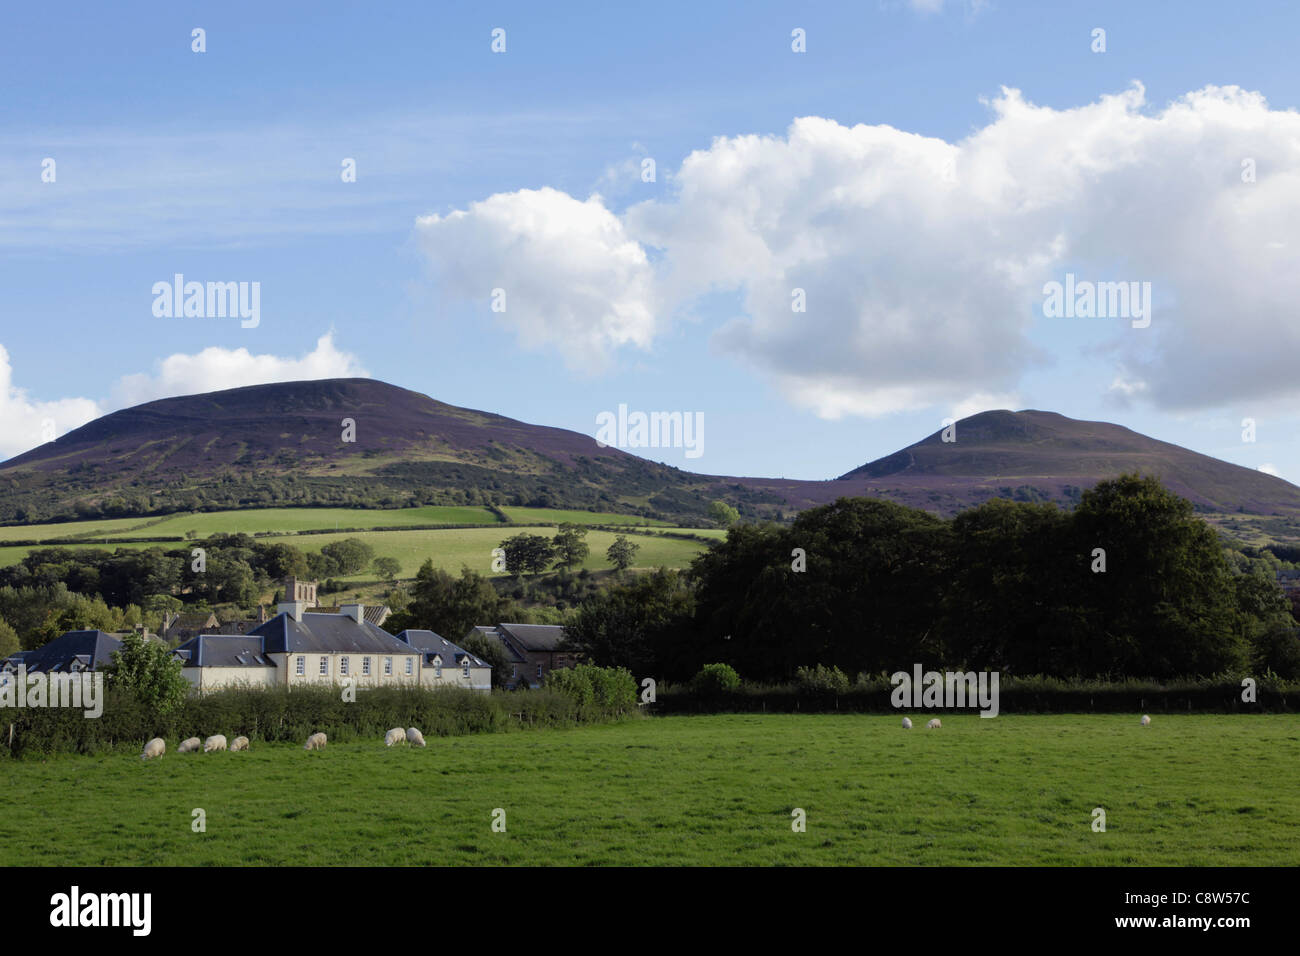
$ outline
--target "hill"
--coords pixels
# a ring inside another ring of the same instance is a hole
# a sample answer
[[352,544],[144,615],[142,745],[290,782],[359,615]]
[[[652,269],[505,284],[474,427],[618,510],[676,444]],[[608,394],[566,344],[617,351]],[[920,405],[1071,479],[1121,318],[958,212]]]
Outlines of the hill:
[[1270,534],[1278,539],[1300,536],[1300,489],[1284,480],[1147,437],[1112,423],[1079,421],[1048,411],[987,411],[956,422],[954,442],[944,442],[941,431],[827,482],[693,474],[596,443],[592,436],[438,402],[417,392],[369,379],[335,379],[246,387],[165,399],[114,412],[0,465],[0,523],[137,516],[184,511],[313,506],[384,508],[439,506],[562,508],[625,514],[699,525],[712,499],[726,499],[748,518],[775,518],[843,496],[874,495],[949,515],[994,497],[1073,504],[1085,489],[1103,479],[1134,470],[1155,475],[1206,514],[1255,516],[1272,524]]

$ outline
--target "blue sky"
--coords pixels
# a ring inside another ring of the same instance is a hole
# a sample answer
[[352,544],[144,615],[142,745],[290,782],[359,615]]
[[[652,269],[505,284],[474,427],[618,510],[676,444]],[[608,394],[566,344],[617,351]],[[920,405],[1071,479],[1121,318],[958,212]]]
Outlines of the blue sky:
[[[924,2],[870,4],[562,4],[152,4],[8,6],[0,33],[0,236],[1,456],[38,444],[47,418],[63,433],[95,414],[139,400],[282,378],[361,372],[453,403],[594,434],[599,412],[618,408],[703,412],[704,455],[648,448],[646,456],[712,474],[830,478],[936,431],[943,419],[988,407],[1040,408],[1121,425],[1297,481],[1295,258],[1300,242],[1295,4]],[[1151,281],[1155,306],[1151,328],[1135,330],[1124,319],[1052,320],[1041,315],[1041,285],[1068,272],[1099,281]],[[262,316],[256,329],[227,318],[156,318],[151,287],[179,272],[191,280],[260,282]],[[790,290],[806,289],[808,313],[791,313]],[[934,176],[947,155],[957,156],[951,182]],[[496,286],[509,296],[504,316],[489,307]],[[356,183],[340,180],[343,158],[356,159]],[[1258,180],[1243,184],[1237,166],[1257,162]],[[506,30],[506,52],[491,52],[492,29]],[[193,28],[205,29],[206,53],[191,51]],[[44,158],[56,160],[56,182],[40,181]],[[806,53],[791,51],[793,29],[806,31]],[[1245,417],[1256,420],[1256,442],[1241,441]],[[641,181],[644,158],[655,159],[656,181]],[[1094,28],[1105,29],[1106,52],[1092,51]]]

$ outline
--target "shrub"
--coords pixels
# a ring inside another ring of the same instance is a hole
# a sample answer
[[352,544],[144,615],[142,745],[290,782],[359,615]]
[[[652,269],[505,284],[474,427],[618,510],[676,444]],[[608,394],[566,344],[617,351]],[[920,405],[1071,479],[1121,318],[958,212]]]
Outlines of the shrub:
[[741,682],[739,675],[730,665],[723,663],[707,664],[696,674],[691,683],[691,689],[702,695],[715,695],[733,692],[739,690]]
[[837,666],[827,667],[818,663],[815,667],[799,667],[796,671],[796,684],[800,692],[806,694],[846,694],[849,689],[849,679]]

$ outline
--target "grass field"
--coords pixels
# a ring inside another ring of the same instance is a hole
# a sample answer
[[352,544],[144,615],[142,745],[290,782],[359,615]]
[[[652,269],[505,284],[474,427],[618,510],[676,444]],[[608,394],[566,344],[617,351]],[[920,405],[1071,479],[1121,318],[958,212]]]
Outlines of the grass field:
[[[0,762],[0,865],[940,865],[1294,865],[1300,861],[1300,722],[1293,716],[1163,716],[1144,729],[1134,716],[945,716],[942,731],[902,730],[894,716],[737,715],[646,719],[593,727],[433,739],[424,751],[352,743],[309,754],[292,745],[254,745],[252,752],[165,756],[146,763],[131,755]],[[1106,833],[1092,832],[1092,810],[1100,806],[1108,813]],[[792,810],[807,811],[806,833],[791,831]],[[193,809],[206,811],[206,833],[191,832]],[[506,833],[490,830],[495,808],[506,812]]]
[[[407,530],[414,526],[437,524],[486,525],[497,520],[485,507],[428,507],[385,510],[330,508],[279,508],[176,515],[161,519],[132,518],[0,528],[0,568],[21,561],[34,546],[2,546],[5,541],[71,537],[182,537],[193,530],[200,538],[217,532],[268,534],[268,540],[285,541],[306,550],[319,551],[321,546],[344,537],[360,537],[375,548],[376,554],[394,557],[402,564],[404,577],[412,577],[425,558],[433,558],[435,565],[454,572],[464,564],[490,574],[491,552],[505,537],[525,531],[552,537],[556,531],[552,527],[497,524],[490,528]],[[637,535],[632,539],[641,545],[635,567],[684,567],[703,546],[698,542]],[[504,508],[512,522],[539,521],[589,524],[664,524],[626,515],[548,509]],[[593,570],[609,568],[603,554],[615,538],[609,532],[593,531],[588,534],[591,555],[585,566]],[[104,543],[83,541],[59,545],[112,550],[117,548],[182,547],[183,543]],[[393,530],[296,536],[292,533],[336,528],[371,527]],[[710,538],[726,537],[723,529],[683,529]],[[375,577],[371,571],[343,580],[365,580]]]
[[[377,554],[396,558],[402,566],[401,577],[413,577],[425,558],[431,558],[435,566],[456,573],[463,565],[492,577],[492,550],[508,537],[521,533],[537,534],[550,538],[555,534],[555,528],[503,525],[495,528],[442,529],[431,531],[384,531],[347,534],[329,534],[267,539],[286,541],[306,551],[319,551],[325,544],[344,538],[355,537],[371,545]],[[685,567],[705,546],[702,542],[645,535],[631,535],[630,539],[641,546],[632,565],[636,568]],[[604,554],[617,535],[604,531],[589,531],[586,538],[590,551],[584,567],[593,570],[607,570],[610,566]],[[376,576],[372,570],[340,580],[371,580]]]
[[532,522],[568,522],[585,525],[597,524],[608,525],[641,525],[657,527],[671,527],[668,522],[631,515],[592,512],[579,510],[503,507],[502,511],[514,523],[526,524]]

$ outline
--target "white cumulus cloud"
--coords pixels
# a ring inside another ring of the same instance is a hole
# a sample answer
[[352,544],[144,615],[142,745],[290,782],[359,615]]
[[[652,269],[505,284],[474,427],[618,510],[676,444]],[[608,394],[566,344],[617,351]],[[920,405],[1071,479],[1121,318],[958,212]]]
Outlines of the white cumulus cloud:
[[10,357],[6,348],[0,344],[0,459],[8,458],[48,441],[60,434],[89,422],[103,413],[100,403],[92,399],[75,397],[44,401],[30,399],[26,390],[15,385]]
[[624,345],[648,347],[656,331],[652,272],[644,249],[627,235],[622,221],[606,208],[598,194],[583,202],[552,188],[497,194],[445,216],[433,215],[417,219],[418,236],[443,287],[458,297],[482,303],[486,313],[496,289],[504,291],[504,309],[493,316],[513,330],[526,347],[555,347],[574,369],[601,367],[612,350]]
[[[1010,88],[990,102],[990,121],[957,143],[876,124],[848,126],[820,116],[796,119],[784,134],[719,137],[665,177],[673,192],[614,214],[597,195],[582,201],[551,189],[495,195],[460,212],[418,220],[430,260],[457,293],[486,303],[494,286],[509,292],[507,321],[526,344],[552,346],[584,364],[595,364],[621,345],[646,346],[708,292],[735,293],[743,308],[715,332],[715,346],[767,376],[789,399],[826,417],[873,415],[932,407],[974,408],[994,396],[1014,396],[1026,370],[1053,359],[1051,342],[1062,322],[1092,322],[1113,369],[1092,387],[1116,401],[1139,401],[1174,410],[1211,407],[1240,399],[1284,399],[1300,395],[1294,360],[1300,352],[1300,323],[1292,321],[1300,283],[1290,250],[1300,248],[1300,112],[1271,109],[1262,95],[1233,87],[1207,87],[1153,108],[1139,85],[1065,110],[1035,105]],[[1049,319],[1043,315],[1044,283],[1064,281],[1067,271],[1092,282],[1149,284],[1155,305],[1149,328],[1134,328],[1128,319]]]
[[369,377],[356,357],[337,348],[331,332],[321,336],[311,351],[299,357],[283,357],[270,354],[254,354],[245,348],[231,349],[212,346],[194,354],[174,354],[158,361],[153,373],[138,373],[122,377],[113,389],[113,408],[128,407],[156,399],[267,383],[345,377]]

